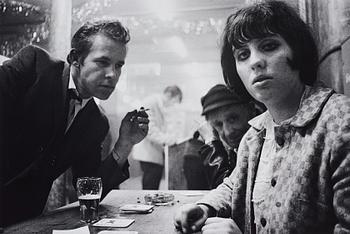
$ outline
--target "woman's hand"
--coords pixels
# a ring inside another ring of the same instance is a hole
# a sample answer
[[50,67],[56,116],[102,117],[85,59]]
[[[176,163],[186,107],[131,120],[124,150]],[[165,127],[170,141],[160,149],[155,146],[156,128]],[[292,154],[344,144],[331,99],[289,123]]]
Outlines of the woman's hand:
[[197,231],[201,230],[200,229],[204,224],[208,217],[208,210],[209,208],[203,205],[189,204],[187,204],[183,206],[175,213],[174,222],[175,228],[183,233],[191,233]]
[[203,227],[202,228],[202,234],[219,234],[217,233],[224,234],[242,234],[242,233],[234,221],[230,218],[223,218],[217,217],[213,217],[207,219]]

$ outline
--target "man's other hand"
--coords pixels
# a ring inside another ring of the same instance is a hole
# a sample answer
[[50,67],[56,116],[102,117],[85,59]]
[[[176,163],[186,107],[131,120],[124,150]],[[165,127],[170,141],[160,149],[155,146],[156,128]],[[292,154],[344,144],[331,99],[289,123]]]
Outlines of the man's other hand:
[[149,121],[148,116],[144,109],[142,109],[139,111],[135,110],[127,113],[125,117],[123,118],[119,132],[119,134],[120,140],[125,141],[132,145],[134,145],[142,141],[146,136],[148,132],[149,128]]

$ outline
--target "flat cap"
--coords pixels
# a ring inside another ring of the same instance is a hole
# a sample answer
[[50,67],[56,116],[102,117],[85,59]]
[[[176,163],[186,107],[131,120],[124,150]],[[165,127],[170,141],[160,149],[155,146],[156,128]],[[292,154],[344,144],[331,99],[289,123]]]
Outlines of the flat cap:
[[218,84],[211,88],[201,99],[201,103],[203,108],[202,113],[202,115],[206,115],[209,112],[219,108],[225,106],[233,104],[240,104],[249,103],[249,100],[245,100],[242,98],[232,90],[228,89],[225,85],[221,84]]

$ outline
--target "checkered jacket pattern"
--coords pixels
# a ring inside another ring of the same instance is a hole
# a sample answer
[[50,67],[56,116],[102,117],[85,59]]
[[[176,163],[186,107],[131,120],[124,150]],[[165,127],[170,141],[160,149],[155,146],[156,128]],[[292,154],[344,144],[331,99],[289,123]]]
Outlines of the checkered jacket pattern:
[[255,223],[252,202],[252,193],[261,151],[265,136],[264,121],[266,117],[266,112],[250,121],[251,127],[242,139],[239,149],[237,166],[232,173],[217,189],[213,190],[197,203],[204,203],[214,208],[220,214],[229,214],[244,233],[301,233],[305,234],[320,233],[350,233],[350,99],[343,95],[337,94],[330,89],[318,87],[307,87],[300,107],[296,114],[289,122],[275,128],[275,138],[277,145],[277,154],[273,159],[273,174],[271,180],[271,185],[265,197],[263,217]]

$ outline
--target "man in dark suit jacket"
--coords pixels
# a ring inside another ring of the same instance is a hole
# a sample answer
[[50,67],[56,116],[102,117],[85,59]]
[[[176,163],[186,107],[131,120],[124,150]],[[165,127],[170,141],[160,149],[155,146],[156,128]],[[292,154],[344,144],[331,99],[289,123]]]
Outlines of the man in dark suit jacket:
[[133,145],[139,143],[148,133],[148,115],[143,111],[138,111],[129,112],[122,121],[119,131],[120,136],[116,143],[112,152],[105,160],[101,162],[101,144],[105,137],[109,128],[107,119],[95,103],[93,97],[105,100],[111,95],[118,81],[127,52],[127,44],[130,39],[129,32],[119,21],[101,21],[83,25],[74,35],[71,43],[72,47],[67,59],[69,64],[52,57],[44,50],[38,47],[32,46],[25,47],[12,58],[0,66],[0,98],[2,99],[0,109],[2,123],[0,133],[3,147],[1,156],[3,181],[3,213],[5,226],[41,214],[44,207],[53,181],[69,168],[72,168],[74,185],[77,178],[83,176],[98,176],[103,178],[103,197],[111,189],[116,187],[122,182],[129,177],[127,157]]

